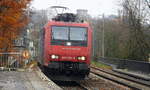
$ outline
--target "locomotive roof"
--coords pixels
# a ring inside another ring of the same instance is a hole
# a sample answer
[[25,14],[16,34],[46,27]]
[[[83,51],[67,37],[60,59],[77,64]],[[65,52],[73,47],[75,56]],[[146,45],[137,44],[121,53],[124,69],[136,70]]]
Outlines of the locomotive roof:
[[72,26],[85,27],[89,27],[89,23],[85,22],[81,23],[80,21],[80,23],[76,22],[70,22],[56,21],[49,21],[45,26],[45,27],[54,26]]

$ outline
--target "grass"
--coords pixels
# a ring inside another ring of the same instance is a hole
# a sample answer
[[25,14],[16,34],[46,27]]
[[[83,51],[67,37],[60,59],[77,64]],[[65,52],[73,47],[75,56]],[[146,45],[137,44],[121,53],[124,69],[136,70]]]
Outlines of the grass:
[[92,60],[91,64],[94,66],[105,69],[112,69],[112,67],[103,63],[102,63]]

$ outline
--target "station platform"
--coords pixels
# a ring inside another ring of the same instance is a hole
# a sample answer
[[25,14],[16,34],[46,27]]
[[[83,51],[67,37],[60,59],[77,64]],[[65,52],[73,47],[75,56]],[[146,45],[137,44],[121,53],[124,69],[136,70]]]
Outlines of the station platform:
[[37,69],[32,70],[18,71],[0,71],[0,90],[63,90],[59,87],[45,76],[40,70],[36,68]]

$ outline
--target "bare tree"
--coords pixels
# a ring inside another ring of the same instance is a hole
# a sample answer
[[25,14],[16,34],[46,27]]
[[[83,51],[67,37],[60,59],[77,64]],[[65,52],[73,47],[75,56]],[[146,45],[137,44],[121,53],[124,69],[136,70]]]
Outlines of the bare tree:
[[127,25],[130,32],[129,35],[129,39],[127,43],[128,53],[128,58],[133,59],[139,60],[143,59],[141,60],[146,60],[147,57],[149,52],[150,48],[148,44],[148,41],[146,41],[146,37],[143,31],[145,23],[147,23],[148,22],[147,17],[149,17],[149,12],[145,6],[145,1],[143,0],[123,0],[122,7],[123,5],[123,20],[124,24],[126,24]]
[[150,0],[145,0],[145,1],[149,8],[150,8]]

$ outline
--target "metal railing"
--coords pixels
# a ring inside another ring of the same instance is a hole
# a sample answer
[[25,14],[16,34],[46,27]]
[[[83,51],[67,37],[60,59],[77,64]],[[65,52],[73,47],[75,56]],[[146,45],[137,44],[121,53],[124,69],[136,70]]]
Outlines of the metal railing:
[[127,69],[133,71],[139,72],[146,73],[150,74],[150,62],[139,61],[133,60],[122,59],[112,58],[99,58],[98,61],[109,65],[113,67],[113,68],[122,69]]
[[0,69],[15,69],[22,68],[24,65],[24,63],[22,55],[20,52],[8,52],[6,53],[0,53]]

